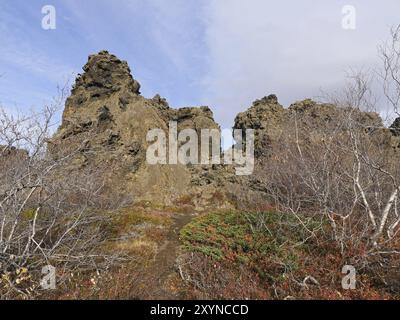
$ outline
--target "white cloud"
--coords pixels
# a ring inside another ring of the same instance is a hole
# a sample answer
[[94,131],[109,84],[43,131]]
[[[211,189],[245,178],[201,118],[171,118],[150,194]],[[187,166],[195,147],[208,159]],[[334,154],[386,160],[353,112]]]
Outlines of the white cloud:
[[[11,70],[16,67],[26,73],[22,84],[16,73],[11,86],[9,76],[1,81],[8,87],[0,93],[3,101],[25,97],[26,101],[39,94],[45,82],[60,83],[60,74],[69,76],[72,71],[69,64],[78,69],[85,62],[87,54],[106,48],[129,62],[135,75],[142,84],[144,95],[151,96],[157,92],[166,97],[173,106],[205,104],[213,108],[217,120],[224,127],[231,127],[235,114],[244,110],[256,99],[271,93],[276,93],[283,104],[287,105],[299,99],[318,96],[320,89],[334,89],[343,82],[345,70],[350,66],[369,66],[376,62],[376,44],[385,38],[391,25],[397,22],[400,3],[396,0],[351,0],[322,1],[310,0],[282,0],[278,2],[269,0],[170,0],[119,0],[55,1],[59,19],[63,19],[57,26],[57,43],[47,42],[52,36],[34,28],[40,21],[40,10],[27,6],[20,0],[21,11],[11,5],[3,6],[11,12],[1,9],[0,32],[2,47],[0,54],[0,74],[3,64]],[[357,18],[357,29],[353,31],[342,30],[342,6],[350,4],[356,8]],[[43,93],[50,91],[47,85]]]
[[177,68],[182,71],[187,71],[191,69],[190,58],[196,57],[196,51],[201,46],[198,37],[200,17],[199,15],[202,10],[202,6],[198,4],[194,6],[192,1],[182,0],[176,0],[171,3],[170,1],[158,0],[148,0],[150,7],[151,17],[149,24],[151,28],[150,32],[154,40],[158,47],[173,64]]
[[246,109],[255,99],[271,93],[276,93],[283,104],[287,105],[303,98],[319,96],[321,89],[331,90],[337,87],[343,82],[346,69],[351,66],[357,67],[374,65],[376,61],[376,45],[387,36],[390,24],[399,23],[396,13],[400,11],[400,2],[392,0],[378,2],[370,0],[352,0],[357,12],[357,29],[353,31],[344,31],[341,26],[343,5],[348,4],[344,1],[320,2],[310,0],[294,1],[284,0],[280,1],[250,0],[251,1],[231,0],[223,1],[211,0],[207,10],[207,26],[206,39],[209,52],[209,72],[204,78],[204,102],[214,107],[216,118],[225,126],[230,126],[236,113]]

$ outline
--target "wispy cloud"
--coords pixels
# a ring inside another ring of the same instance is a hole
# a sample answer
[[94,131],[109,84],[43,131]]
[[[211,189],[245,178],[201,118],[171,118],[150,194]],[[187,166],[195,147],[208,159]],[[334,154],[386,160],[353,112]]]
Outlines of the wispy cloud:
[[142,91],[146,97],[159,93],[167,98],[173,106],[206,104],[212,107],[218,121],[225,127],[231,126],[236,113],[246,109],[254,99],[275,92],[286,106],[296,100],[318,95],[321,89],[334,89],[342,83],[345,69],[350,66],[362,66],[375,64],[376,45],[385,38],[390,25],[398,22],[398,13],[400,6],[399,0],[351,0],[357,11],[357,30],[345,31],[341,28],[342,6],[348,4],[348,0],[328,1],[303,0],[299,1],[235,0],[170,0],[112,0],[52,0],[57,10],[57,30],[47,32],[40,28],[42,0],[16,0],[0,2],[0,36],[2,40],[0,54],[0,73],[6,73],[5,77],[0,79],[0,101],[10,104],[17,102],[29,106],[55,94],[57,84],[62,83],[74,72],[79,72],[89,54],[105,49],[128,61],[136,78],[142,83]]
[[[54,54],[54,50],[48,50],[54,46],[54,40],[51,35],[41,28],[41,22],[42,16],[41,11],[41,7],[38,2],[32,2],[28,3],[17,0],[12,3],[8,2],[2,2],[0,9],[0,36],[1,40],[0,61],[0,72],[4,74],[0,81],[0,100],[3,104],[7,104],[9,108],[24,107],[28,108],[35,105],[39,105],[50,99],[57,86],[65,83],[73,76],[74,68],[65,60]],[[51,86],[52,90],[48,91]]]
[[[48,48],[43,42],[43,38],[45,31],[40,28],[41,18],[41,7],[37,6],[37,13],[34,21],[27,19],[19,19],[14,15],[19,6],[25,7],[17,1],[15,6],[5,6],[3,2],[1,9],[0,32],[1,43],[0,58],[1,63],[18,67],[47,78],[52,81],[58,80],[61,75],[65,75],[70,73],[74,70],[63,61],[58,61],[49,55]],[[23,9],[28,11],[28,8]]]

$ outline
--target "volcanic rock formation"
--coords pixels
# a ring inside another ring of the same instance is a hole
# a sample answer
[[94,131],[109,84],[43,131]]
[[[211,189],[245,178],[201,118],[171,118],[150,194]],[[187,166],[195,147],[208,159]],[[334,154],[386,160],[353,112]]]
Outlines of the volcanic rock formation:
[[83,69],[84,73],[77,78],[70,97],[67,99],[61,126],[52,141],[52,150],[55,155],[67,147],[80,150],[74,162],[77,170],[84,167],[103,168],[109,189],[113,192],[130,194],[136,201],[150,201],[170,205],[185,197],[187,203],[197,208],[212,204],[221,207],[228,206],[225,197],[218,196],[219,201],[215,202],[215,193],[219,194],[224,185],[223,177],[229,174],[226,169],[209,166],[159,165],[147,165],[146,160],[146,151],[149,144],[146,140],[147,131],[158,128],[168,132],[169,121],[177,121],[178,131],[187,128],[192,128],[198,131],[203,128],[212,129],[220,129],[214,120],[212,111],[207,107],[197,107],[177,109],[170,108],[166,100],[157,95],[151,99],[147,99],[140,95],[140,85],[132,76],[128,64],[106,51],[90,56]]
[[[73,164],[76,170],[91,168],[101,170],[109,192],[130,196],[136,201],[150,201],[154,204],[167,205],[179,204],[189,205],[200,210],[205,207],[226,208],[231,207],[229,200],[237,186],[253,189],[258,189],[253,177],[236,177],[232,167],[219,165],[149,165],[146,161],[146,151],[149,145],[146,139],[147,131],[158,128],[168,132],[169,121],[177,121],[178,131],[189,128],[194,129],[199,133],[202,128],[211,129],[220,129],[214,120],[212,111],[207,107],[194,107],[178,109],[171,108],[166,100],[159,95],[151,99],[147,99],[140,95],[140,83],[132,77],[128,64],[105,50],[95,55],[90,56],[82,74],[78,78],[66,103],[61,126],[51,142],[51,149],[55,158],[67,150],[77,150]],[[323,134],[343,123],[346,112],[334,105],[317,103],[309,99],[295,103],[288,108],[282,106],[274,94],[255,101],[248,110],[237,115],[233,128],[242,129],[255,129],[255,150],[256,162],[268,161],[268,157],[274,153],[274,147],[284,135],[289,135],[287,128],[300,128],[302,143],[318,145],[321,141]],[[384,144],[396,151],[400,149],[399,118],[389,129],[385,128],[379,114],[364,112],[354,109],[353,119],[361,124],[364,133],[377,135],[377,143]]]

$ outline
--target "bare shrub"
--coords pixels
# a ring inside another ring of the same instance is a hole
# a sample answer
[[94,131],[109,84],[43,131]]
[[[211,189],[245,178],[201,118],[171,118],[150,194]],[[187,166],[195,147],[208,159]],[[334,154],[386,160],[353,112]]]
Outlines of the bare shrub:
[[80,145],[58,150],[57,155],[49,152],[48,141],[53,129],[54,116],[63,99],[59,99],[51,106],[38,113],[11,115],[0,108],[0,293],[0,298],[32,298],[40,294],[41,269],[48,264],[57,268],[57,285],[61,285],[75,269],[81,271],[107,269],[123,258],[119,253],[105,252],[102,248],[108,239],[106,232],[110,217],[107,212],[121,205],[118,200],[105,192],[101,167],[76,170],[74,163],[76,156],[82,152],[84,146]]
[[329,103],[321,107],[331,109],[328,116],[317,120],[303,111],[292,107],[282,128],[283,135],[271,144],[272,154],[258,163],[256,173],[259,180],[259,188],[265,192],[268,200],[276,210],[290,214],[296,217],[299,226],[307,231],[309,237],[315,238],[318,242],[331,241],[347,261],[365,270],[380,270],[389,273],[389,269],[398,268],[400,220],[399,212],[400,168],[396,146],[399,142],[375,113],[378,100],[372,89],[374,81],[380,80],[383,88],[383,96],[392,109],[392,114],[398,114],[400,83],[400,27],[392,29],[391,40],[380,48],[380,54],[384,63],[383,72],[353,72],[344,90],[326,97]]

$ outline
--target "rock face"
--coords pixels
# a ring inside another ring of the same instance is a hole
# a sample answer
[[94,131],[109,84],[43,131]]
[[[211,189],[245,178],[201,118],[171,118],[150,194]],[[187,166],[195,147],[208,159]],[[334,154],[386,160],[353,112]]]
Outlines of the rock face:
[[237,115],[234,127],[241,129],[250,128],[255,129],[255,137],[256,173],[241,180],[241,184],[246,186],[247,190],[263,193],[263,184],[257,173],[264,168],[270,159],[276,159],[282,156],[286,149],[297,145],[304,150],[310,149],[319,150],[334,134],[339,138],[342,134],[345,140],[349,117],[351,112],[352,126],[364,138],[374,144],[384,157],[393,158],[399,157],[400,148],[399,119],[389,128],[385,128],[382,120],[377,113],[365,112],[355,109],[342,109],[330,104],[318,103],[309,99],[292,104],[289,108],[284,108],[278,101],[276,95],[270,95],[254,102],[252,106],[246,111]]
[[[83,69],[84,73],[77,78],[70,97],[67,99],[61,126],[51,142],[51,150],[55,156],[66,148],[79,151],[74,161],[77,171],[81,168],[101,168],[107,180],[107,187],[113,192],[130,194],[135,201],[149,201],[170,205],[182,198],[193,198],[189,202],[196,207],[207,206],[214,193],[221,189],[221,182],[212,166],[207,167],[176,165],[148,165],[146,161],[146,151],[149,144],[146,140],[147,131],[157,128],[168,134],[169,121],[177,121],[179,131],[186,128],[192,128],[198,131],[203,128],[212,129],[219,129],[213,118],[213,112],[207,107],[175,109],[170,108],[166,100],[157,95],[149,100],[140,95],[140,84],[132,76],[128,64],[104,50],[98,54],[90,56]],[[224,198],[214,205],[223,207],[227,205]]]
[[400,117],[398,117],[391,126],[390,128],[392,132],[393,135],[396,136],[400,136]]
[[273,139],[277,139],[281,133],[281,125],[284,120],[285,110],[283,106],[279,104],[277,97],[273,95],[254,101],[252,106],[245,112],[238,114],[235,120],[234,128],[243,130],[250,129],[255,129],[255,154],[257,158],[266,155]]
[[89,56],[87,64],[83,67],[84,73],[78,76],[75,84],[72,90],[72,95],[68,98],[64,112],[64,120],[72,115],[82,106],[91,101],[104,99],[109,97],[118,92],[120,95],[120,107],[123,108],[129,101],[132,95],[136,95],[140,94],[140,84],[132,77],[130,69],[127,62],[119,60],[115,55],[111,55],[107,51],[103,51],[98,54]]
[[[179,131],[190,128],[195,130],[199,133],[201,129],[220,129],[214,120],[212,111],[207,107],[191,107],[179,109],[171,108],[166,100],[158,95],[149,100],[140,95],[140,83],[132,77],[128,64],[105,50],[95,55],[90,56],[82,74],[78,78],[66,103],[61,126],[51,142],[51,152],[55,158],[66,152],[74,154],[72,165],[75,170],[88,169],[104,177],[107,190],[112,194],[125,194],[137,201],[150,201],[154,204],[167,205],[189,205],[199,209],[207,207],[226,208],[231,206],[227,199],[231,197],[236,187],[257,190],[256,177],[237,178],[232,167],[219,165],[149,165],[146,160],[146,154],[149,144],[146,140],[147,133],[154,128],[162,129],[167,135],[170,121],[175,121]],[[233,128],[242,129],[255,129],[255,155],[258,162],[267,161],[282,137],[293,135],[293,128],[300,128],[303,143],[317,145],[325,134],[346,120],[343,116],[346,112],[330,104],[320,104],[308,99],[292,104],[288,109],[282,106],[274,94],[255,101],[248,110],[237,115]],[[392,150],[400,150],[400,122],[398,118],[390,129],[384,129],[381,118],[375,113],[368,113],[355,110],[353,119],[362,125],[362,131],[378,133],[378,143],[390,146]]]
[[30,159],[28,152],[25,150],[3,145],[0,145],[0,181],[3,181],[0,184],[0,201],[10,189],[10,185],[7,185],[7,182],[11,183],[15,181],[15,177],[25,172],[20,168],[26,168],[28,163]]
[[[288,108],[284,108],[279,102],[275,95],[270,95],[254,102],[252,106],[245,112],[238,114],[235,120],[234,128],[242,129],[249,128],[255,129],[255,149],[256,157],[258,158],[267,156],[273,152],[272,148],[273,144],[286,134],[285,129],[288,125],[294,128],[296,125],[303,134],[307,135],[311,143],[314,138],[316,144],[320,134],[326,131],[332,130],[344,121],[342,118],[345,114],[342,110],[331,104],[321,104],[309,99],[297,102],[293,104]],[[377,113],[363,112],[354,110],[355,114],[354,119],[366,128],[383,128],[383,123],[380,117]]]

